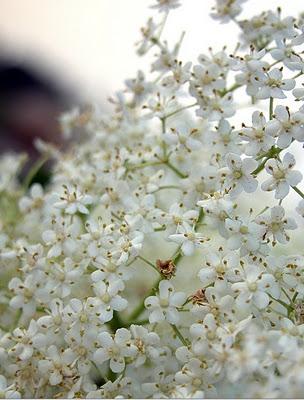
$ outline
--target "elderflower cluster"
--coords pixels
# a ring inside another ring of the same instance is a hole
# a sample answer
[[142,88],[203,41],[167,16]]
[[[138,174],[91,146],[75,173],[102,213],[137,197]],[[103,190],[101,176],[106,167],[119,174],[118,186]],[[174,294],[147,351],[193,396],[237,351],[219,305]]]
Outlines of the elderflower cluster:
[[[170,23],[170,13],[182,5],[180,0],[158,0],[151,6],[155,14],[141,30],[141,39],[137,44],[138,55],[154,54],[150,76],[140,70],[111,101],[114,112],[105,116],[96,105],[85,111],[76,108],[61,118],[63,135],[73,137],[74,130],[83,132],[83,139],[64,152],[46,143],[39,142],[42,158],[22,183],[17,179],[25,157],[11,154],[0,157],[0,398],[297,398],[304,394],[304,257],[300,236],[304,221],[304,197],[298,156],[304,143],[304,90],[302,86],[304,29],[303,17],[286,16],[281,9],[265,11],[246,20],[241,17],[245,0],[216,0],[211,16],[223,23],[236,23],[240,30],[241,46],[202,53],[194,63],[181,60],[179,54],[183,36],[173,45],[162,38],[164,23]],[[36,168],[49,158],[54,160],[51,181],[44,188],[38,183],[30,184]]]

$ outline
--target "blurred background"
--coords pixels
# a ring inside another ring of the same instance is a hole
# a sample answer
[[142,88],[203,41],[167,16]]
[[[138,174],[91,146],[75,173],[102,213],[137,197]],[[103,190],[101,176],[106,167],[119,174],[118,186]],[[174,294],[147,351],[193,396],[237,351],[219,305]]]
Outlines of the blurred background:
[[[139,68],[149,72],[149,57],[140,59],[135,53],[135,42],[140,39],[139,31],[149,17],[158,12],[149,8],[155,0],[1,0],[0,29],[0,152],[9,150],[26,151],[34,159],[38,156],[32,143],[36,136],[55,143],[60,142],[59,135],[58,115],[63,111],[70,109],[73,105],[98,102],[106,109],[108,96],[122,87],[123,81],[134,76]],[[217,51],[226,43],[232,52],[237,41],[238,29],[235,24],[220,25],[209,16],[214,0],[181,0],[182,7],[171,13],[164,35],[171,43],[176,41],[182,31],[187,30],[180,55],[181,59],[195,61],[199,53],[206,52],[210,45]],[[304,9],[303,0],[294,0],[290,2],[274,0],[249,0],[245,5],[245,16],[253,15],[265,7],[273,9],[279,6],[292,8],[292,13],[296,14]]]

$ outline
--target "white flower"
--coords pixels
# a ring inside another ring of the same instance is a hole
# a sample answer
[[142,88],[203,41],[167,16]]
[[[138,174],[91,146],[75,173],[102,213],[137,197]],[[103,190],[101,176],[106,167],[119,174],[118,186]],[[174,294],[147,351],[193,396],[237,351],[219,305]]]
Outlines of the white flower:
[[218,65],[214,64],[207,65],[197,65],[193,66],[192,77],[190,81],[190,93],[194,96],[199,98],[202,95],[210,95],[215,90],[221,90],[225,88],[226,83],[223,77],[221,69]]
[[258,51],[251,48],[249,54],[245,54],[244,57],[238,58],[236,64],[232,65],[232,69],[236,71],[242,71],[235,76],[236,83],[240,85],[246,85],[246,93],[251,96],[255,95],[257,91],[256,83],[254,78],[256,77],[257,73],[261,73],[264,69],[268,67],[268,63],[262,59],[265,55],[265,49]]
[[46,339],[44,335],[38,332],[38,326],[35,320],[32,319],[29,325],[28,329],[16,328],[13,332],[12,339],[17,343],[9,350],[9,354],[17,356],[21,361],[29,360],[32,356],[35,349],[41,350],[46,344]]
[[172,9],[174,9],[180,6],[179,0],[157,0],[157,4],[156,4],[150,7],[153,8],[160,10],[158,11],[160,12],[167,12]]
[[129,398],[135,398],[134,392],[136,392],[136,383],[129,377],[124,377],[121,375],[114,381],[109,380],[104,384],[103,384],[101,388],[97,390],[90,390],[85,398],[91,399],[104,398],[104,399]]
[[171,225],[175,232],[178,227],[184,224],[191,224],[195,223],[198,217],[199,213],[197,210],[189,210],[185,209],[183,203],[173,203],[170,207],[168,212],[159,211],[156,213],[158,222],[162,224],[165,224],[168,229]]
[[229,190],[230,196],[233,198],[237,197],[243,190],[248,193],[251,193],[255,191],[258,185],[257,180],[252,176],[252,172],[256,169],[258,164],[254,159],[250,158],[246,158],[242,160],[240,156],[232,153],[228,153],[225,158],[225,160],[227,167],[222,168],[219,172],[221,176],[222,182],[225,189]]
[[139,103],[143,101],[148,95],[150,93],[153,91],[154,86],[151,82],[147,82],[145,79],[145,75],[142,71],[138,71],[137,76],[135,79],[129,79],[125,81],[125,83],[128,89],[133,95],[134,100],[132,100],[136,103]]
[[162,280],[159,284],[159,296],[150,296],[145,299],[145,307],[150,311],[149,318],[150,323],[159,322],[165,320],[172,324],[177,324],[179,321],[179,314],[177,309],[182,306],[186,299],[186,294],[182,292],[174,292],[174,288],[172,284],[166,280]]
[[193,226],[192,228],[188,223],[183,223],[183,225],[178,226],[177,233],[175,234],[169,235],[168,240],[172,241],[179,244],[184,255],[191,256],[194,252],[195,248],[200,246],[204,243],[210,239],[200,233],[195,231]]
[[238,137],[238,132],[234,130],[234,129],[226,119],[221,119],[218,125],[215,130],[216,131],[211,131],[207,133],[206,137],[206,141],[214,150],[215,154],[220,154],[223,156],[228,153],[235,153],[240,154],[242,150],[240,145],[240,141]]
[[263,182],[261,186],[262,190],[269,191],[275,190],[275,199],[282,199],[288,195],[291,186],[296,186],[302,179],[302,174],[298,171],[291,170],[295,164],[295,160],[294,156],[290,153],[285,153],[284,157],[282,162],[276,159],[270,159],[266,162],[265,167],[266,170],[272,177]]
[[21,398],[21,394],[15,389],[15,385],[14,384],[8,385],[7,380],[3,375],[0,375],[0,398],[11,399],[17,399]]
[[222,23],[228,22],[232,19],[233,19],[238,15],[241,13],[242,9],[241,4],[248,0],[216,0],[216,4],[213,8],[213,10],[216,10],[210,15],[215,19],[219,19]]
[[206,96],[203,94],[198,97],[197,98],[200,108],[196,111],[196,115],[208,119],[209,122],[215,121],[219,121],[223,118],[228,118],[232,117],[235,113],[235,108],[233,103],[233,99],[230,93],[225,94],[227,95],[222,96],[215,94],[211,96]]
[[270,274],[266,273],[263,269],[255,265],[245,265],[243,270],[241,270],[241,276],[244,280],[239,282],[232,284],[231,288],[238,294],[236,300],[236,305],[242,309],[245,308],[249,308],[253,305],[260,309],[266,308],[269,303],[270,299],[268,295],[269,294],[275,298],[279,298],[280,292],[279,288],[276,282],[274,277]]
[[197,132],[196,128],[191,130],[185,129],[180,128],[180,129],[171,128],[171,130],[163,135],[163,137],[166,143],[171,146],[175,146],[175,150],[184,149],[190,153],[195,150],[199,150],[202,146],[202,144],[199,140],[195,139],[195,135]]
[[49,336],[51,336],[50,340],[54,340],[54,336],[59,334],[63,328],[63,319],[62,315],[63,311],[63,302],[59,299],[53,299],[49,305],[49,310],[47,310],[47,315],[41,316],[37,321],[39,328]]
[[300,112],[290,113],[289,108],[279,105],[275,108],[274,119],[267,122],[265,129],[266,133],[274,137],[277,137],[277,144],[279,148],[283,149],[288,147],[294,138],[299,141],[304,141],[304,113]]
[[242,257],[250,252],[256,253],[264,248],[261,243],[261,239],[263,234],[263,230],[258,224],[253,221],[247,221],[239,219],[226,219],[225,225],[227,230],[229,233],[229,237],[227,243],[228,248],[231,250],[241,249],[239,250]]
[[107,332],[101,332],[97,337],[99,344],[102,346],[96,350],[94,354],[94,359],[96,363],[100,365],[104,363],[105,361],[110,360],[110,367],[113,372],[118,373],[122,372],[125,367],[125,357],[135,357],[138,351],[137,347],[132,343],[131,336],[130,332],[126,328],[117,329],[115,334],[113,337]]
[[89,209],[85,206],[92,205],[93,201],[92,197],[89,195],[80,191],[77,186],[73,187],[69,187],[63,184],[63,194],[58,195],[60,200],[54,203],[54,207],[61,209],[63,209],[66,214],[74,214],[78,212],[82,214],[89,214]]
[[44,230],[42,234],[42,238],[45,243],[49,248],[47,255],[47,258],[57,257],[62,254],[69,256],[75,252],[77,248],[76,236],[79,232],[79,226],[75,223],[71,223],[66,219],[57,217],[51,221],[52,229],[48,229]]
[[138,43],[135,44],[139,45],[139,46],[137,50],[137,54],[142,55],[143,55],[148,51],[151,46],[152,41],[153,37],[157,37],[160,25],[160,24],[155,23],[152,18],[149,18],[145,26],[141,28],[141,33],[143,37]]
[[55,345],[51,345],[47,350],[46,357],[38,362],[39,373],[40,373],[43,379],[47,378],[51,386],[59,385],[66,377],[73,376],[73,371],[70,366],[73,360],[73,353],[68,349],[61,353]]
[[254,80],[256,84],[257,92],[255,95],[258,99],[268,99],[269,97],[283,99],[287,97],[284,93],[285,89],[287,91],[294,89],[295,85],[295,79],[283,79],[283,75],[281,69],[275,68],[268,72],[258,73]]
[[19,207],[22,212],[27,213],[25,212],[29,212],[32,210],[41,208],[44,204],[44,195],[42,186],[36,183],[31,186],[30,191],[30,196],[24,196],[20,199],[19,203]]
[[262,112],[258,111],[254,111],[252,115],[252,127],[248,127],[244,125],[242,129],[238,132],[241,139],[247,142],[245,146],[245,151],[246,155],[251,156],[255,156],[262,152],[266,152],[274,145],[275,141],[273,137],[266,132],[266,119]]
[[162,86],[171,90],[177,89],[180,86],[184,84],[188,81],[189,81],[191,75],[190,70],[192,63],[188,61],[184,66],[181,61],[177,61],[176,59],[172,68],[172,75],[170,75],[166,77],[162,80]]
[[285,209],[281,206],[275,206],[270,209],[270,213],[264,213],[257,217],[256,216],[255,222],[263,228],[264,232],[263,238],[266,239],[270,237],[268,236],[273,236],[274,241],[278,241],[279,243],[286,244],[290,239],[289,235],[287,234],[286,230],[293,230],[297,228],[297,224],[295,222],[292,218],[285,217]]
[[214,197],[210,197],[204,200],[198,201],[197,205],[203,208],[207,218],[215,229],[217,229],[220,234],[221,235],[226,238],[229,236],[225,223],[226,219],[228,218],[232,219],[234,214],[234,206],[232,202],[228,198],[228,196],[220,197],[215,193]]
[[100,316],[100,320],[104,323],[110,321],[113,317],[113,311],[121,311],[125,309],[128,305],[128,301],[120,296],[118,292],[124,288],[120,281],[115,281],[111,284],[107,285],[103,280],[99,280],[98,274],[92,275],[91,276],[94,282],[93,287],[94,292],[98,296],[99,304],[97,307]]
[[288,68],[293,71],[296,70],[302,70],[303,66],[303,62],[299,54],[296,53],[292,45],[280,40],[281,41],[277,41],[277,47],[271,50],[270,53],[273,58],[278,61],[282,61],[284,65]]
[[8,288],[12,291],[14,295],[10,300],[10,304],[13,309],[17,309],[21,308],[26,316],[31,317],[33,316],[36,310],[37,304],[37,297],[39,297],[39,292],[44,292],[44,289],[42,287],[42,283],[44,280],[44,275],[42,271],[36,271],[31,274],[27,274],[24,281],[17,277],[12,278],[9,283]]
[[200,269],[198,275],[203,286],[207,286],[212,283],[213,283],[218,279],[220,280],[229,279],[229,277],[232,273],[232,267],[236,267],[234,266],[237,265],[238,259],[237,255],[233,252],[223,253],[223,249],[221,247],[218,252],[211,252],[206,255],[206,260],[204,264],[204,267]]
[[156,332],[150,332],[145,328],[141,326],[132,324],[130,327],[130,329],[135,346],[138,348],[138,353],[136,357],[135,363],[135,367],[140,366],[145,363],[147,359],[154,360],[152,361],[157,361],[160,354],[161,349],[159,348],[160,344],[160,338]]

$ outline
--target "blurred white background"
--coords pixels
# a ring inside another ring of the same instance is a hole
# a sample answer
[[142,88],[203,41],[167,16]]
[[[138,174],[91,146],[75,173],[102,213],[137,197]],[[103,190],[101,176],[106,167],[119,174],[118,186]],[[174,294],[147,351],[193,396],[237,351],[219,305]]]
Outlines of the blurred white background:
[[[158,12],[149,8],[156,1],[152,0],[1,0],[0,29],[0,43],[2,56],[9,55],[22,62],[30,61],[48,70],[50,74],[76,91],[83,100],[104,100],[114,91],[119,89],[125,79],[134,76],[138,68],[148,69],[148,61],[144,59],[139,60],[135,53],[134,44],[140,37],[139,28],[144,25],[149,16]],[[220,25],[209,16],[214,0],[181,0],[182,6],[171,13],[165,35],[170,42],[174,42],[181,31],[186,30],[181,55],[185,60],[195,60],[198,54],[205,52],[210,45],[219,50],[226,43],[231,50],[236,43],[238,28],[233,24]],[[249,0],[245,5],[245,16],[256,14],[265,8],[274,9],[279,6],[294,14],[304,10],[303,0],[266,0]]]

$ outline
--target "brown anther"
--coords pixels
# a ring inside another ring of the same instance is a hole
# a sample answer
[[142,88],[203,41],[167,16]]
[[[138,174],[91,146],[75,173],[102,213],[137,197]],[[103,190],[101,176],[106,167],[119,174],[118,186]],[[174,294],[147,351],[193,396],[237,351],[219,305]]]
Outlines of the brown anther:
[[204,303],[208,303],[208,301],[205,295],[205,289],[198,289],[193,295],[189,297],[193,304],[203,305]]
[[172,278],[175,274],[176,267],[172,260],[171,259],[167,260],[162,260],[158,259],[156,262],[156,266],[162,275],[167,279],[168,279]]

